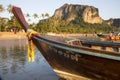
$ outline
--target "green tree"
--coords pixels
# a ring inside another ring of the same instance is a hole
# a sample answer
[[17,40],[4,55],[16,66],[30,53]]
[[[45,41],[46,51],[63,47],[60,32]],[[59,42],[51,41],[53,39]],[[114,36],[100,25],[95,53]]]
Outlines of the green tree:
[[35,12],[33,15],[34,19],[39,18],[37,14]]
[[7,8],[7,10],[11,15],[12,13],[12,7],[13,7],[10,3]]
[[49,16],[48,12],[47,14],[46,12],[45,17],[47,17],[48,19]]
[[3,12],[5,10],[2,4],[0,4],[0,12]]
[[45,15],[43,13],[41,14],[43,19],[44,19]]
[[[11,18],[8,23],[7,25],[10,27],[8,28],[13,30],[14,26],[14,18],[15,20],[14,16],[11,16]],[[18,31],[22,29],[22,28],[18,21],[16,19],[15,23],[16,21],[16,28]]]
[[28,18],[28,22],[32,21],[31,20],[30,17],[31,17],[29,13],[28,12],[25,16]]
[[[0,18],[0,31],[2,31],[3,25],[3,21],[1,17]],[[2,4],[0,4],[0,13],[4,11],[4,8]]]
[[28,14],[27,12],[26,17],[29,18],[30,16],[29,12]]

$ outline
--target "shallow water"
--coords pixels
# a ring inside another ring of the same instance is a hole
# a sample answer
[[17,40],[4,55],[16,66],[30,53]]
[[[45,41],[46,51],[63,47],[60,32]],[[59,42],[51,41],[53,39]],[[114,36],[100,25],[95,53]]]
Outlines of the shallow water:
[[39,51],[35,48],[35,62],[28,62],[27,59],[27,40],[0,40],[0,78],[1,78],[0,80],[58,80],[58,77],[57,76],[52,69],[48,64]]

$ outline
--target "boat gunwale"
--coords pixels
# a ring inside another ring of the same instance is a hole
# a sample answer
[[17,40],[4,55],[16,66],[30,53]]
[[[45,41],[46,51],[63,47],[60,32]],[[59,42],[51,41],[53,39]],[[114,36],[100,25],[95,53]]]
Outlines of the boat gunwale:
[[80,40],[82,43],[94,45],[99,46],[102,44],[105,44],[101,46],[106,47],[119,47],[120,45],[120,43],[116,42],[108,41],[103,41],[105,42],[101,41],[102,42],[98,41],[88,40]]
[[117,53],[119,52],[113,52],[100,50],[94,49],[91,48],[78,46],[68,45],[64,43],[61,43],[57,41],[53,41],[45,38],[41,36],[37,36],[33,38],[35,39],[39,39],[37,40],[41,39],[41,42],[43,42],[52,46],[64,49],[75,52],[80,53],[85,55],[89,55],[103,58],[116,60],[119,61],[120,61],[120,54]]

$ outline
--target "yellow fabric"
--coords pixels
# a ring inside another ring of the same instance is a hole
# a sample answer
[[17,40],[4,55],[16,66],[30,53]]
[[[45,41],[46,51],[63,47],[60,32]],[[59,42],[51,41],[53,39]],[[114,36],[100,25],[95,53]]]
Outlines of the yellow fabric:
[[31,39],[30,41],[29,39],[33,36],[31,35],[38,33],[33,30],[29,29],[28,28],[27,34],[28,38],[28,62],[34,62],[35,61],[34,57],[35,59],[34,50],[34,44]]
[[27,31],[28,39],[30,39],[33,34],[37,34],[37,32],[31,29],[28,29]]
[[32,41],[29,41],[28,44],[28,62],[34,62],[34,45]]

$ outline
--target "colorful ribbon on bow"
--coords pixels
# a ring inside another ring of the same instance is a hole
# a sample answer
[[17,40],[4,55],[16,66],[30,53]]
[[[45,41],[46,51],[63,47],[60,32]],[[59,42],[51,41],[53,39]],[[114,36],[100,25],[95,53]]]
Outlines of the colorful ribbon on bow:
[[31,29],[28,29],[27,31],[28,43],[28,62],[34,62],[35,60],[34,45],[34,44],[32,40],[33,36],[37,34],[37,32]]

